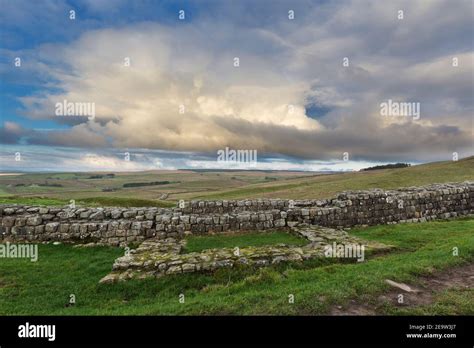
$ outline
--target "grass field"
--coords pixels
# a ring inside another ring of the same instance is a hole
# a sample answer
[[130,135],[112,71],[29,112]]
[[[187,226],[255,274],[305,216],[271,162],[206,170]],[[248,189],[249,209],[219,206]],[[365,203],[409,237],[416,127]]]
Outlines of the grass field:
[[[336,259],[318,259],[298,264],[284,264],[256,270],[248,268],[222,269],[214,274],[189,274],[144,280],[135,280],[114,284],[98,284],[99,279],[108,273],[115,258],[124,253],[122,249],[108,247],[77,248],[67,245],[39,245],[39,259],[36,263],[18,259],[3,259],[0,263],[0,315],[33,315],[99,315],[176,314],[180,315],[203,314],[326,314],[336,305],[344,305],[353,300],[370,303],[390,288],[385,279],[416,284],[418,276],[425,275],[474,260],[474,218],[417,224],[385,225],[350,231],[356,236],[396,246],[396,250],[387,254],[368,257],[364,263],[340,262]],[[454,289],[438,295],[435,303],[422,307],[400,309],[388,306],[383,309],[384,313],[397,314],[474,314],[474,296]],[[71,294],[75,295],[77,304],[70,306],[68,302]],[[453,256],[453,246],[459,248],[459,256]],[[179,303],[179,294],[185,294],[185,303]],[[294,294],[295,302],[290,304],[287,297]]]
[[[90,198],[83,198],[75,201],[75,204],[84,206],[93,207],[107,206],[126,207],[174,207],[177,205],[173,202],[158,200],[151,200],[132,198],[104,197],[92,197]],[[57,206],[63,206],[69,204],[69,200],[54,198],[39,197],[5,196],[0,198],[0,204],[17,204],[34,205]]]
[[[47,173],[0,176],[0,202],[20,203],[29,202],[62,205],[73,199],[79,204],[89,205],[138,206],[155,206],[166,207],[173,206],[181,199],[187,200],[196,199],[240,199],[265,197],[274,198],[304,199],[309,198],[329,198],[342,191],[374,188],[391,189],[401,187],[422,185],[432,183],[457,182],[474,179],[474,156],[457,161],[430,163],[406,168],[332,174],[300,172],[228,171],[211,171],[197,172],[185,170],[179,171],[163,171],[128,173],[117,173],[112,177],[95,178],[98,173]],[[159,182],[169,181],[171,184],[137,187],[124,187],[124,184]]]

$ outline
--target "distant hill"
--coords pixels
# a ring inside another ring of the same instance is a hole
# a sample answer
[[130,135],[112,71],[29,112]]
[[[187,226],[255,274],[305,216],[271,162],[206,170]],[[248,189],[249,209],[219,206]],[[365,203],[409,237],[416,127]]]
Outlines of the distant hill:
[[[105,174],[91,180],[91,173],[27,173],[20,175],[12,175],[0,176],[0,202],[15,202],[52,204],[54,199],[59,204],[68,203],[72,198],[81,204],[132,206],[136,205],[165,206],[175,205],[178,200],[207,199],[285,198],[291,199],[330,198],[342,191],[371,189],[369,188],[395,189],[400,187],[417,186],[435,183],[458,182],[469,180],[474,181],[474,156],[456,161],[438,162],[394,168],[381,168],[356,172],[328,173],[274,171],[270,173],[265,171],[214,171],[210,172],[176,171],[144,172]],[[45,182],[50,183],[54,178],[54,185],[36,185]],[[161,201],[163,196],[167,197],[166,201]]]
[[284,181],[271,182],[251,185],[236,189],[232,189],[221,192],[207,193],[194,198],[213,199],[211,198],[232,199],[255,198],[261,197],[298,199],[319,198],[329,198],[342,191],[355,190],[361,190],[373,188],[390,189],[395,189],[400,187],[419,186],[434,183],[459,182],[469,180],[474,181],[474,156],[455,161],[435,162],[401,168],[365,171],[306,177],[307,178],[288,179]]

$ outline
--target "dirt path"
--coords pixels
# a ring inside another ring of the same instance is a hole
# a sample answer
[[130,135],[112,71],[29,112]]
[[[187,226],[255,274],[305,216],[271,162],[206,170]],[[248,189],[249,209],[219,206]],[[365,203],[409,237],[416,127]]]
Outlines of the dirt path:
[[[474,263],[448,269],[429,276],[421,276],[416,286],[407,284],[411,291],[406,291],[396,287],[392,287],[390,291],[379,296],[377,300],[377,305],[363,303],[352,301],[347,306],[334,306],[330,312],[330,315],[375,315],[379,314],[379,307],[384,303],[388,302],[396,306],[410,307],[414,307],[426,305],[433,303],[435,295],[444,290],[453,288],[464,289],[474,289]],[[403,294],[403,304],[398,303],[398,295]]]

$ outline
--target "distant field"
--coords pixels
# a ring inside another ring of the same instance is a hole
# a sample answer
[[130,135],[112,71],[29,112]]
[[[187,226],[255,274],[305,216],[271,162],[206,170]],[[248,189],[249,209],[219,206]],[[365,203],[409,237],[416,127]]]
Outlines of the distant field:
[[0,203],[9,202],[63,205],[74,199],[77,203],[86,205],[147,206],[159,206],[164,207],[173,206],[181,199],[187,200],[196,199],[239,199],[264,197],[273,198],[303,199],[308,198],[328,198],[342,191],[374,188],[391,189],[401,187],[422,185],[432,183],[457,182],[474,179],[474,156],[454,162],[438,162],[404,168],[333,174],[303,172],[225,171],[155,171],[132,173],[38,173],[0,176]]

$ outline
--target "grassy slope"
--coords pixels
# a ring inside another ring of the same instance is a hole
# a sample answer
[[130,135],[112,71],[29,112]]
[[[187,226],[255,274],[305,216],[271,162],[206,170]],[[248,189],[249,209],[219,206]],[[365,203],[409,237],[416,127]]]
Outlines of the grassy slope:
[[[392,189],[404,186],[422,185],[432,183],[457,182],[474,179],[474,156],[454,162],[437,162],[406,168],[326,175],[316,175],[312,173],[266,172],[209,172],[203,173],[187,171],[151,173],[150,172],[132,173],[118,173],[115,178],[99,179],[88,179],[91,173],[34,174],[0,177],[0,192],[3,196],[2,201],[23,203],[22,197],[33,197],[41,204],[41,198],[58,200],[60,203],[74,199],[87,205],[114,205],[131,206],[139,204],[145,206],[174,206],[179,199],[238,199],[263,197],[300,199],[309,198],[329,198],[341,191],[374,188]],[[133,188],[123,188],[124,183],[139,182],[164,181],[181,181],[175,184]],[[62,187],[27,186],[44,182],[62,184]],[[170,194],[166,201],[160,201],[159,197],[164,193]],[[101,192],[105,188],[117,188],[115,192]],[[133,198],[143,200],[133,202]],[[26,186],[14,186],[22,183]]]
[[[160,279],[136,280],[115,284],[98,284],[98,280],[110,271],[113,260],[123,252],[119,249],[100,247],[82,249],[64,245],[40,245],[39,260],[36,264],[26,260],[10,259],[0,259],[0,314],[62,314],[67,315],[90,314],[319,314],[327,313],[331,305],[347,303],[352,298],[370,302],[389,287],[383,279],[414,283],[418,274],[424,274],[474,260],[474,218],[419,224],[378,226],[351,232],[360,237],[375,240],[398,246],[398,251],[383,256],[368,258],[366,262],[345,264],[332,259],[313,260],[302,264],[280,265],[255,271],[247,268],[218,271],[214,274],[191,274],[165,277]],[[474,298],[465,296],[449,296],[448,303],[440,303],[430,308],[430,314],[474,314]],[[66,306],[70,294],[76,294],[76,306]],[[182,293],[186,295],[186,303],[180,304],[177,297]],[[288,294],[295,294],[295,304],[288,304]],[[461,251],[458,257],[452,256],[453,245]],[[458,301],[461,305],[452,305],[453,301]]]
[[255,185],[249,185],[243,188],[197,196],[201,198],[222,198],[233,199],[257,197],[273,197],[299,199],[312,198],[328,198],[339,192],[347,190],[356,190],[372,188],[393,189],[400,187],[417,186],[433,183],[460,182],[467,180],[474,180],[474,156],[455,162],[438,162],[404,168],[380,170],[364,172],[356,172],[340,174],[316,176],[302,179],[288,180],[284,183],[279,182]]

